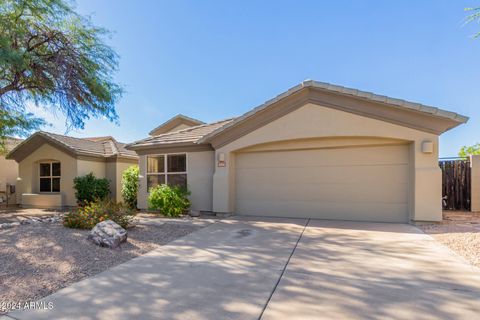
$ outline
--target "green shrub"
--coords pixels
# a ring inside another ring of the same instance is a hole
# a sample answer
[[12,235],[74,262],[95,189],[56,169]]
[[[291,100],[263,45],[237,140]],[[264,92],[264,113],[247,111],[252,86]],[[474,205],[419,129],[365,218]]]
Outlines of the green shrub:
[[190,202],[187,197],[190,193],[184,188],[176,186],[172,187],[164,184],[155,187],[151,189],[148,199],[149,210],[157,210],[164,215],[170,217],[177,217],[185,212],[190,206]]
[[107,220],[112,220],[124,228],[127,228],[133,217],[132,212],[127,209],[121,204],[117,204],[113,200],[107,199],[109,200],[98,200],[87,204],[71,211],[65,215],[63,222],[64,226],[71,228],[87,229],[91,229],[99,222]]
[[105,200],[110,194],[109,183],[108,179],[102,178],[96,178],[92,172],[86,175],[79,177],[75,177],[74,180],[75,195],[77,199],[77,203],[81,206],[92,202],[98,200]]
[[131,209],[137,209],[137,197],[138,187],[139,167],[135,165],[125,170],[122,175],[122,189],[121,191],[123,200],[127,207]]

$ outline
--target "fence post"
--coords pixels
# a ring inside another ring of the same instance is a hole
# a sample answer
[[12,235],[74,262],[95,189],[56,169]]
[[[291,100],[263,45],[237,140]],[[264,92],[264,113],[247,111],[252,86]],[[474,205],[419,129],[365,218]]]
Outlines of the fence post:
[[476,212],[480,211],[480,155],[470,155],[471,177],[471,211]]

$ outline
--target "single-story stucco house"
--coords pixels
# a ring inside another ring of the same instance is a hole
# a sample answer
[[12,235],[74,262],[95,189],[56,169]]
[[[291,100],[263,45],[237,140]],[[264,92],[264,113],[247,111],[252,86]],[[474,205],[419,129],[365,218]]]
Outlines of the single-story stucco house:
[[77,138],[40,131],[32,135],[17,146],[7,155],[7,159],[14,159],[18,164],[17,193],[18,202],[23,207],[42,207],[53,208],[77,205],[73,183],[74,177],[86,175],[91,172],[98,178],[109,178],[111,195],[114,200],[121,201],[121,179],[123,171],[129,167],[138,163],[138,156],[133,152],[125,149],[125,144],[117,141],[111,137]]
[[9,160],[5,158],[6,153],[7,153],[13,149],[23,141],[21,139],[10,137],[5,138],[5,153],[0,153],[0,204],[17,204],[16,187],[17,180],[18,174],[18,164],[13,160]]
[[187,186],[191,192],[191,202],[193,210],[249,215],[394,222],[438,221],[442,219],[441,206],[441,172],[438,165],[438,147],[440,134],[467,121],[467,117],[437,108],[316,81],[305,81],[239,117],[207,124],[193,124],[189,127],[171,132],[153,131],[152,136],[125,146],[139,155],[140,177],[138,200],[139,208],[146,209],[149,188],[161,183],[175,184]]

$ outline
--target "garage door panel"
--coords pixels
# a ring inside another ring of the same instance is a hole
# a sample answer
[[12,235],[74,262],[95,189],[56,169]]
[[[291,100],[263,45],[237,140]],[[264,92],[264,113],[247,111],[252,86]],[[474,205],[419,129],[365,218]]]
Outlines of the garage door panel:
[[281,168],[277,167],[268,168],[268,171],[264,168],[249,168],[237,169],[238,177],[241,181],[251,181],[253,177],[257,181],[267,182],[271,181],[273,175],[281,179],[283,183],[320,183],[328,184],[343,183],[361,183],[365,184],[378,183],[382,181],[388,180],[394,183],[408,183],[408,165],[379,165],[377,166],[363,166],[361,169],[356,166],[334,167],[330,167],[326,168],[321,166],[301,167],[285,167]]
[[250,201],[268,201],[273,203],[279,199],[276,195],[281,194],[282,200],[289,201],[296,201],[299,199],[306,201],[337,202],[342,203],[368,203],[375,202],[396,203],[405,204],[404,194],[407,192],[407,185],[403,185],[397,186],[396,190],[392,191],[389,184],[383,182],[375,192],[375,196],[371,194],[371,189],[360,184],[356,185],[345,184],[315,185],[291,185],[291,186],[275,184],[270,187],[268,192],[264,192],[255,188],[249,188],[246,190],[238,190],[238,195],[237,202]]
[[405,213],[407,209],[407,204],[394,204],[380,203],[356,204],[353,208],[351,203],[345,203],[316,201],[308,202],[302,201],[298,202],[294,201],[283,201],[278,199],[273,203],[269,201],[247,202],[241,202],[237,210],[246,214],[250,214],[262,216],[291,217],[301,217],[319,219],[348,220],[365,221],[392,222],[405,222]]
[[[408,146],[391,146],[293,151],[244,153],[237,155],[236,188],[236,211],[241,214],[332,219],[407,222],[408,169]],[[365,162],[365,158],[359,161],[366,153],[375,157],[367,157],[371,162]],[[342,159],[341,164],[336,166],[331,159]]]
[[[336,167],[341,166],[364,165],[368,166],[386,164],[390,165],[395,164],[408,164],[408,153],[405,152],[407,145],[394,145],[390,146],[363,147],[355,148],[341,148],[291,151],[279,152],[261,152],[243,153],[242,156],[246,161],[237,164],[238,169],[245,167],[250,168],[259,167],[257,168],[285,167],[289,167],[298,165],[296,160],[300,158],[303,166],[332,166]],[[356,156],[352,159],[352,149],[355,149]],[[318,158],[322,159],[321,163],[318,162]],[[257,157],[260,153],[261,157]]]

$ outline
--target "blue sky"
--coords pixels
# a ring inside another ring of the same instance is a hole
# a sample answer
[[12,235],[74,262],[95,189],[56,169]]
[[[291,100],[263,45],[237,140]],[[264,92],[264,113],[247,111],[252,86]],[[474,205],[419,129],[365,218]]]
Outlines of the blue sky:
[[[83,131],[68,132],[74,136],[114,135],[118,140],[128,142],[143,138],[154,127],[180,112],[207,122],[239,115],[306,79],[312,79],[342,85],[439,107],[469,116],[469,122],[441,136],[440,156],[454,156],[462,145],[480,142],[480,39],[473,41],[472,36],[480,28],[479,24],[463,26],[465,7],[480,6],[480,0],[462,1],[423,0],[419,1],[352,1],[177,1],[77,0],[77,8],[80,13],[91,15],[93,22],[114,32],[108,43],[121,55],[119,70],[115,77],[126,91],[117,108],[120,118],[119,127],[104,120],[90,120]],[[64,119],[39,111],[54,125],[47,130],[65,134]]]

